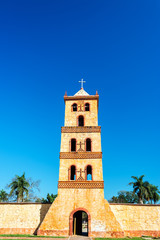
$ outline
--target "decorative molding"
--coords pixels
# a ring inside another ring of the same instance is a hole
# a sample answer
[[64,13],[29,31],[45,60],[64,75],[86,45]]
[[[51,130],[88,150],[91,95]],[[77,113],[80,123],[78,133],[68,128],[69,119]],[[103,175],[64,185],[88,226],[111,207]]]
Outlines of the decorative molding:
[[95,100],[93,99],[98,100],[99,100],[99,95],[97,94],[95,95],[81,96],[68,96],[64,95],[64,101],[69,100]]
[[71,188],[76,189],[74,188],[79,189],[104,189],[104,181],[59,181],[58,184],[58,188]]
[[77,180],[78,181],[84,181],[84,179],[81,175]]
[[102,152],[60,152],[60,159],[101,159],[102,157]]
[[61,133],[101,133],[101,127],[99,126],[87,126],[83,127],[61,127]]
[[76,175],[77,177],[77,172],[81,174],[80,175],[77,180],[78,181],[84,181],[86,180],[82,177],[82,173],[85,173],[85,171],[82,171],[81,167],[79,171],[76,171]]

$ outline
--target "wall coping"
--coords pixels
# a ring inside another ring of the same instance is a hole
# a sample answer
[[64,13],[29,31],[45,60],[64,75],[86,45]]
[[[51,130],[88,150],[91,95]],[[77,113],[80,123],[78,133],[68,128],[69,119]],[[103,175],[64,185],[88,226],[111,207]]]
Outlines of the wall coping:
[[[0,205],[51,205],[51,203],[44,203],[28,202],[23,202],[19,203],[15,202],[0,202]],[[160,204],[142,204],[126,203],[109,203],[109,205],[121,205],[136,206],[142,206],[140,207],[146,206],[150,207],[154,206],[155,207],[160,206]]]
[[30,202],[19,202],[21,203],[13,202],[0,202],[0,205],[51,205],[51,203],[44,203]]
[[150,207],[155,206],[153,207],[157,206],[160,206],[160,204],[138,204],[134,203],[136,204],[132,203],[109,203],[109,205],[123,205],[136,206],[142,206],[140,207],[146,206]]

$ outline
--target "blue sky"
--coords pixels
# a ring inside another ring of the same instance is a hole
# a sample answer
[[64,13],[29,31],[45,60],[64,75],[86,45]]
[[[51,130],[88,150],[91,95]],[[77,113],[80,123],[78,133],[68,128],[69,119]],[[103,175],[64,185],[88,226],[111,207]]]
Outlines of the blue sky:
[[29,1],[7,1],[0,2],[0,140],[0,189],[4,188],[16,174],[21,175],[24,171],[27,177],[41,181],[39,196],[45,197],[47,193],[57,193],[57,185],[59,170],[59,159],[61,128],[64,124],[64,104],[63,97],[66,90],[69,96],[74,94],[81,88],[78,82],[82,77],[86,82],[84,88],[90,94],[95,94],[97,89],[100,96],[99,109],[99,124],[102,128],[103,171],[105,184],[105,196],[107,200],[121,190],[132,190],[128,185],[132,175],[137,176],[145,174],[147,180],[160,187],[160,63],[160,1],[96,0],[85,0]]

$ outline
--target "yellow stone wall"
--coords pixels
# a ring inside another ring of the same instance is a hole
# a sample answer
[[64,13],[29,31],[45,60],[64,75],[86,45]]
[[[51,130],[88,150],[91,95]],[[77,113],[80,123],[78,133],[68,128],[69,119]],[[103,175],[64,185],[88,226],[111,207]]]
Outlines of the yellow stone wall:
[[124,231],[146,231],[144,230],[160,231],[160,204],[159,206],[149,205],[137,205],[129,204],[131,205],[121,204],[110,204],[110,207],[117,220],[121,225]]
[[[76,189],[78,190],[70,189],[66,189],[66,191],[59,189],[58,196],[53,204],[34,204],[0,203],[0,234],[19,233],[27,233],[31,234],[36,233],[40,223],[42,223],[39,229],[48,230],[46,229],[54,230],[51,235],[67,235],[69,232],[69,217],[72,210],[81,207],[87,209],[91,216],[91,236],[97,236],[95,232],[98,232],[98,236],[109,237],[122,236],[123,232],[125,236],[138,236],[145,235],[160,236],[160,205],[150,205],[116,204],[109,204],[104,198],[103,189]],[[48,211],[49,207],[51,211]]]
[[[29,233],[33,234],[35,232],[39,225],[43,220],[51,204],[45,204],[35,203],[31,204],[29,203],[24,204],[10,203],[0,203],[0,234],[5,233],[20,233],[20,232],[24,233]],[[27,231],[22,231],[25,229]]]
[[[114,232],[115,233],[122,233],[123,233],[123,230],[121,225],[120,222],[118,222],[113,212],[112,211],[110,206],[107,200],[105,200],[104,203],[105,203],[105,207],[106,221],[106,235],[107,237],[109,232],[110,233],[109,237],[114,236]],[[124,234],[120,234],[120,237],[121,236]],[[115,236],[117,235],[115,234]],[[118,236],[119,234],[117,234]]]
[[[96,236],[107,237],[137,236],[145,235],[160,236],[160,206],[142,206],[130,204],[131,205],[121,204],[109,204],[105,199],[104,201],[103,189],[66,189],[64,192],[63,189],[59,189],[59,196],[54,203],[53,203],[40,228],[45,231],[49,229],[54,236],[54,229],[55,231],[55,235],[57,235],[56,231],[59,230],[63,236],[63,231],[65,236],[69,231],[69,217],[71,212],[75,209],[80,207],[88,210],[91,216],[91,236],[96,237]],[[60,210],[61,214],[58,214]]]
[[[97,126],[98,124],[98,117],[97,100],[95,99],[96,100],[92,99],[94,100],[84,100],[83,103],[82,102],[82,100],[69,100],[65,101],[65,126],[77,126],[77,119],[79,115],[83,115],[85,119],[85,126]],[[77,105],[88,103],[90,104],[90,111],[78,112],[73,112],[71,111],[71,107],[73,103],[77,103]]]

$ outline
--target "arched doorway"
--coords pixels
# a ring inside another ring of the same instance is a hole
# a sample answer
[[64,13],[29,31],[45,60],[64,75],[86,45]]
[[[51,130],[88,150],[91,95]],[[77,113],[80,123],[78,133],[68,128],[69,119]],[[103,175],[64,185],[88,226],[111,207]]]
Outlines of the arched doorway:
[[74,213],[73,218],[73,235],[77,235],[88,236],[88,216],[86,212],[82,211],[78,211]]
[[91,220],[89,212],[86,209],[80,208],[73,210],[72,213],[70,215],[70,226],[69,233],[70,235],[74,235],[89,236],[90,234],[90,218]]

